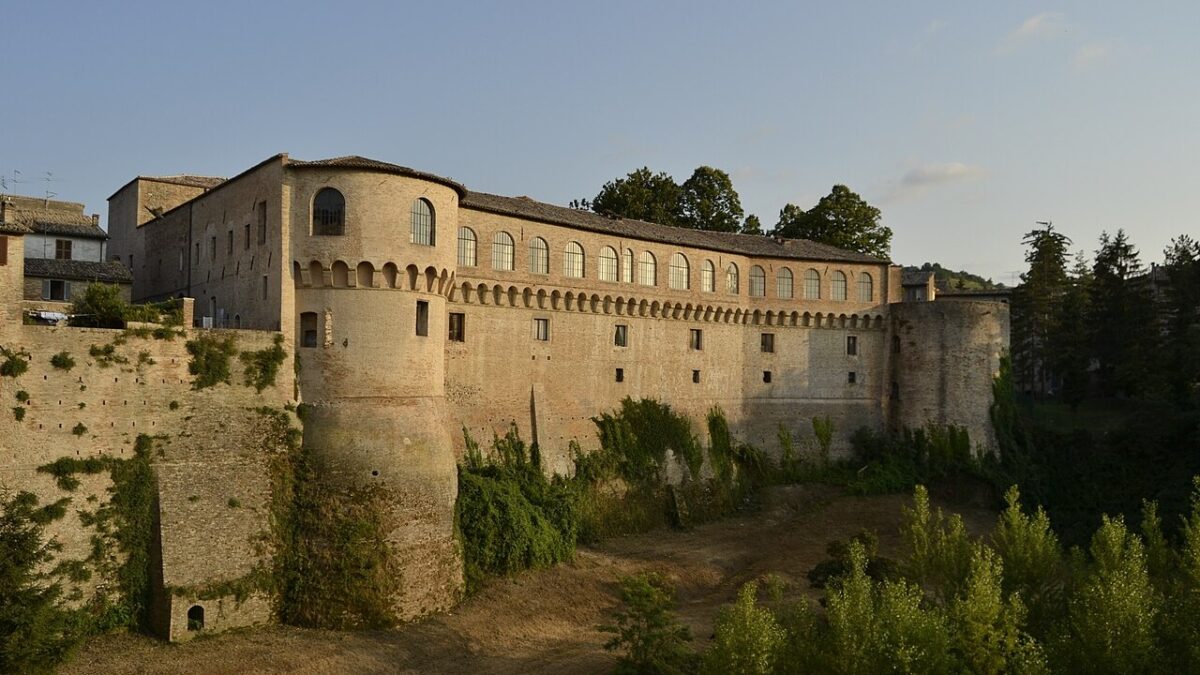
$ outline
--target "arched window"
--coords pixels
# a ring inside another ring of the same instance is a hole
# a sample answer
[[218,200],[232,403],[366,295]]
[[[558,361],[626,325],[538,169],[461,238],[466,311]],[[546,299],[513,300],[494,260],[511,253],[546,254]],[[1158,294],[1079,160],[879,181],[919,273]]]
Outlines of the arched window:
[[322,188],[314,198],[312,212],[312,234],[320,236],[335,236],[344,234],[345,218],[345,199],[339,191],[333,188]]
[[762,267],[755,265],[750,269],[749,286],[749,293],[751,297],[765,297],[765,273]]
[[638,267],[638,283],[647,286],[656,286],[656,261],[653,255],[649,251],[645,251],[639,256]]
[[412,203],[411,212],[411,243],[419,245],[431,246],[435,245],[435,225],[433,208],[429,201],[423,198],[418,198]]
[[814,269],[808,269],[805,273],[804,299],[821,299],[821,281],[819,272]]
[[690,267],[688,261],[684,255],[678,252],[673,254],[670,261],[669,274],[669,285],[671,289],[678,290],[686,290],[690,288]]
[[514,269],[514,241],[511,235],[504,231],[500,231],[495,233],[493,240],[492,261],[492,267],[496,270],[506,270],[510,271]]
[[602,248],[599,255],[598,274],[600,281],[614,282],[618,281],[618,259],[616,250],[607,246]]
[[622,267],[621,280],[625,282],[630,283],[634,281],[633,276],[633,253],[631,249],[625,249],[622,255]]
[[835,271],[832,276],[831,285],[831,299],[843,301],[847,299],[847,279],[845,274],[840,271]]
[[477,239],[474,231],[467,227],[460,227],[458,230],[457,262],[459,266],[472,267],[477,266]]
[[869,302],[873,301],[873,277],[868,273],[864,272],[859,275],[858,282],[859,300],[863,302]]
[[582,246],[578,243],[573,241],[568,243],[565,249],[563,261],[563,270],[564,276],[571,278],[583,278],[585,273],[584,264],[584,252]]
[[702,267],[701,278],[703,292],[715,292],[715,266],[711,260],[705,260]]
[[726,272],[727,292],[735,295],[739,293],[739,270],[735,263],[730,263]]
[[549,265],[548,246],[545,240],[539,237],[535,237],[530,241],[529,260],[529,264],[530,272],[534,274],[549,274]]
[[781,299],[791,299],[794,297],[793,284],[793,274],[789,268],[783,267],[777,273],[777,297]]

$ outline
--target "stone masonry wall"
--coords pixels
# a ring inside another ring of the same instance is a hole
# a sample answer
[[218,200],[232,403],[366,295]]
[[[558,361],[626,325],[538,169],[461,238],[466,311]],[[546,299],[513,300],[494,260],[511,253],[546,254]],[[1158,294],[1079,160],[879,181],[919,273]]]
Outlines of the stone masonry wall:
[[[184,336],[170,341],[131,337],[114,352],[128,362],[104,366],[88,354],[90,347],[112,344],[123,332],[116,330],[23,326],[17,339],[7,336],[5,347],[21,347],[31,355],[29,370],[19,378],[0,378],[0,490],[33,492],[44,505],[69,497],[67,516],[49,525],[49,532],[63,547],[58,560],[86,560],[94,530],[80,522],[79,511],[92,511],[109,499],[109,474],[79,475],[81,486],[73,491],[60,490],[52,476],[36,469],[60,458],[131,457],[139,433],[155,437],[158,448],[151,461],[157,479],[162,567],[158,573],[167,589],[201,589],[246,576],[271,555],[261,544],[269,526],[266,505],[270,492],[265,460],[278,449],[265,445],[261,415],[253,410],[261,406],[281,408],[291,400],[292,378],[284,366],[276,384],[259,393],[241,383],[241,363],[232,360],[233,382],[198,391],[192,390]],[[216,630],[268,621],[271,609],[267,597],[252,596],[241,604],[228,597],[196,602],[206,607],[205,630]],[[161,595],[159,631],[175,640],[189,637],[185,614],[196,598],[167,591]],[[275,333],[235,331],[239,350],[256,350],[271,346]],[[70,371],[52,368],[49,358],[60,352],[68,352],[77,364]],[[85,599],[100,585],[112,585],[113,580],[95,576],[79,586]],[[11,408],[20,405],[27,411],[18,423]],[[16,399],[18,391],[26,392],[30,401],[22,405]],[[78,424],[87,430],[75,433]]]

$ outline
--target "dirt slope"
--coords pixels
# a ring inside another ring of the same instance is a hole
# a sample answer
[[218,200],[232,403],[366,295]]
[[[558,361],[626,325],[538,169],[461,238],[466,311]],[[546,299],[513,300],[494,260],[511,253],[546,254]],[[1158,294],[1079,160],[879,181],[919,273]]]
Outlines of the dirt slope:
[[[841,496],[831,489],[811,485],[769,489],[762,510],[682,532],[661,531],[606,542],[598,547],[580,550],[573,563],[494,583],[450,613],[393,631],[351,633],[272,627],[199,639],[178,646],[132,635],[107,636],[88,644],[61,672],[73,674],[141,673],[443,673],[549,673],[610,671],[616,658],[601,648],[607,637],[596,629],[616,604],[617,579],[626,574],[655,569],[673,579],[678,590],[679,612],[701,645],[709,638],[717,608],[731,601],[742,583],[774,571],[801,588],[807,588],[806,572],[824,557],[827,543],[868,528],[879,534],[881,553],[889,556],[899,545],[900,509],[909,499],[897,496],[865,498]],[[991,526],[995,513],[975,509],[962,512],[970,530],[980,531]]]

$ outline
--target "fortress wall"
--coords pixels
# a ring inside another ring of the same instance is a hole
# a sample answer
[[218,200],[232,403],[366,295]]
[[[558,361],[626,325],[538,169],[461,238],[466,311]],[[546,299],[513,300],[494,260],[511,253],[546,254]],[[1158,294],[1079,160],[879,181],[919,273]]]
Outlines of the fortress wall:
[[1010,317],[1008,304],[964,301],[951,303],[905,303],[893,306],[893,332],[899,339],[899,353],[892,354],[897,395],[891,402],[892,421],[895,426],[919,427],[931,422],[966,427],[976,448],[985,451],[995,449],[995,439],[989,416],[993,379],[999,371],[999,360],[1009,344]]
[[0,266],[0,345],[10,335],[19,333],[22,319],[24,241],[24,236],[0,234],[0,238],[4,238],[7,250],[6,264]]
[[[62,458],[133,457],[138,434],[154,436],[158,447],[150,458],[158,483],[162,583],[171,588],[199,588],[244,577],[270,556],[260,540],[269,527],[266,504],[271,492],[265,466],[269,453],[280,450],[263,437],[262,417],[252,409],[262,406],[280,408],[291,399],[291,378],[283,371],[277,384],[259,393],[241,383],[241,364],[235,359],[231,364],[235,384],[192,391],[184,337],[169,341],[131,337],[115,352],[129,362],[102,367],[88,354],[89,346],[110,344],[123,332],[115,330],[24,326],[16,339],[6,338],[5,347],[21,346],[32,355],[28,372],[16,379],[0,377],[0,490],[34,492],[43,505],[70,497],[66,517],[49,525],[48,533],[64,546],[57,560],[85,560],[91,551],[94,530],[81,522],[80,511],[92,512],[108,501],[111,481],[107,472],[92,475],[76,474],[82,485],[72,492],[57,487],[54,477],[36,468]],[[224,597],[198,603],[206,607],[206,629],[215,631],[270,619],[269,599],[256,595],[243,604]],[[160,631],[174,639],[187,638],[186,613],[194,596],[169,594],[159,597]],[[255,350],[271,346],[275,333],[236,331],[238,349]],[[99,586],[111,587],[115,580],[97,573],[79,587],[86,599]],[[65,350],[77,363],[69,372],[51,367],[50,357]],[[18,423],[12,413],[18,390],[29,393],[24,420]],[[72,432],[78,423],[87,427],[80,436]]]

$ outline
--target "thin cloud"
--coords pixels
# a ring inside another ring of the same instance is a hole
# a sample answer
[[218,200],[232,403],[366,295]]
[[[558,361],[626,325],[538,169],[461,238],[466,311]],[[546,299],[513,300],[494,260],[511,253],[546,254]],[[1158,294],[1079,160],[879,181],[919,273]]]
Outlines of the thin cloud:
[[1065,16],[1062,12],[1042,12],[1029,17],[1003,38],[997,48],[1001,52],[1009,52],[1024,44],[1037,40],[1048,40],[1068,31]]
[[958,162],[927,164],[915,167],[905,172],[893,186],[885,198],[890,201],[914,197],[934,188],[953,183],[973,180],[983,177],[987,172],[981,167]]
[[1099,43],[1089,43],[1078,47],[1071,57],[1071,65],[1077,69],[1085,69],[1105,60],[1109,57],[1112,51],[1111,45]]

